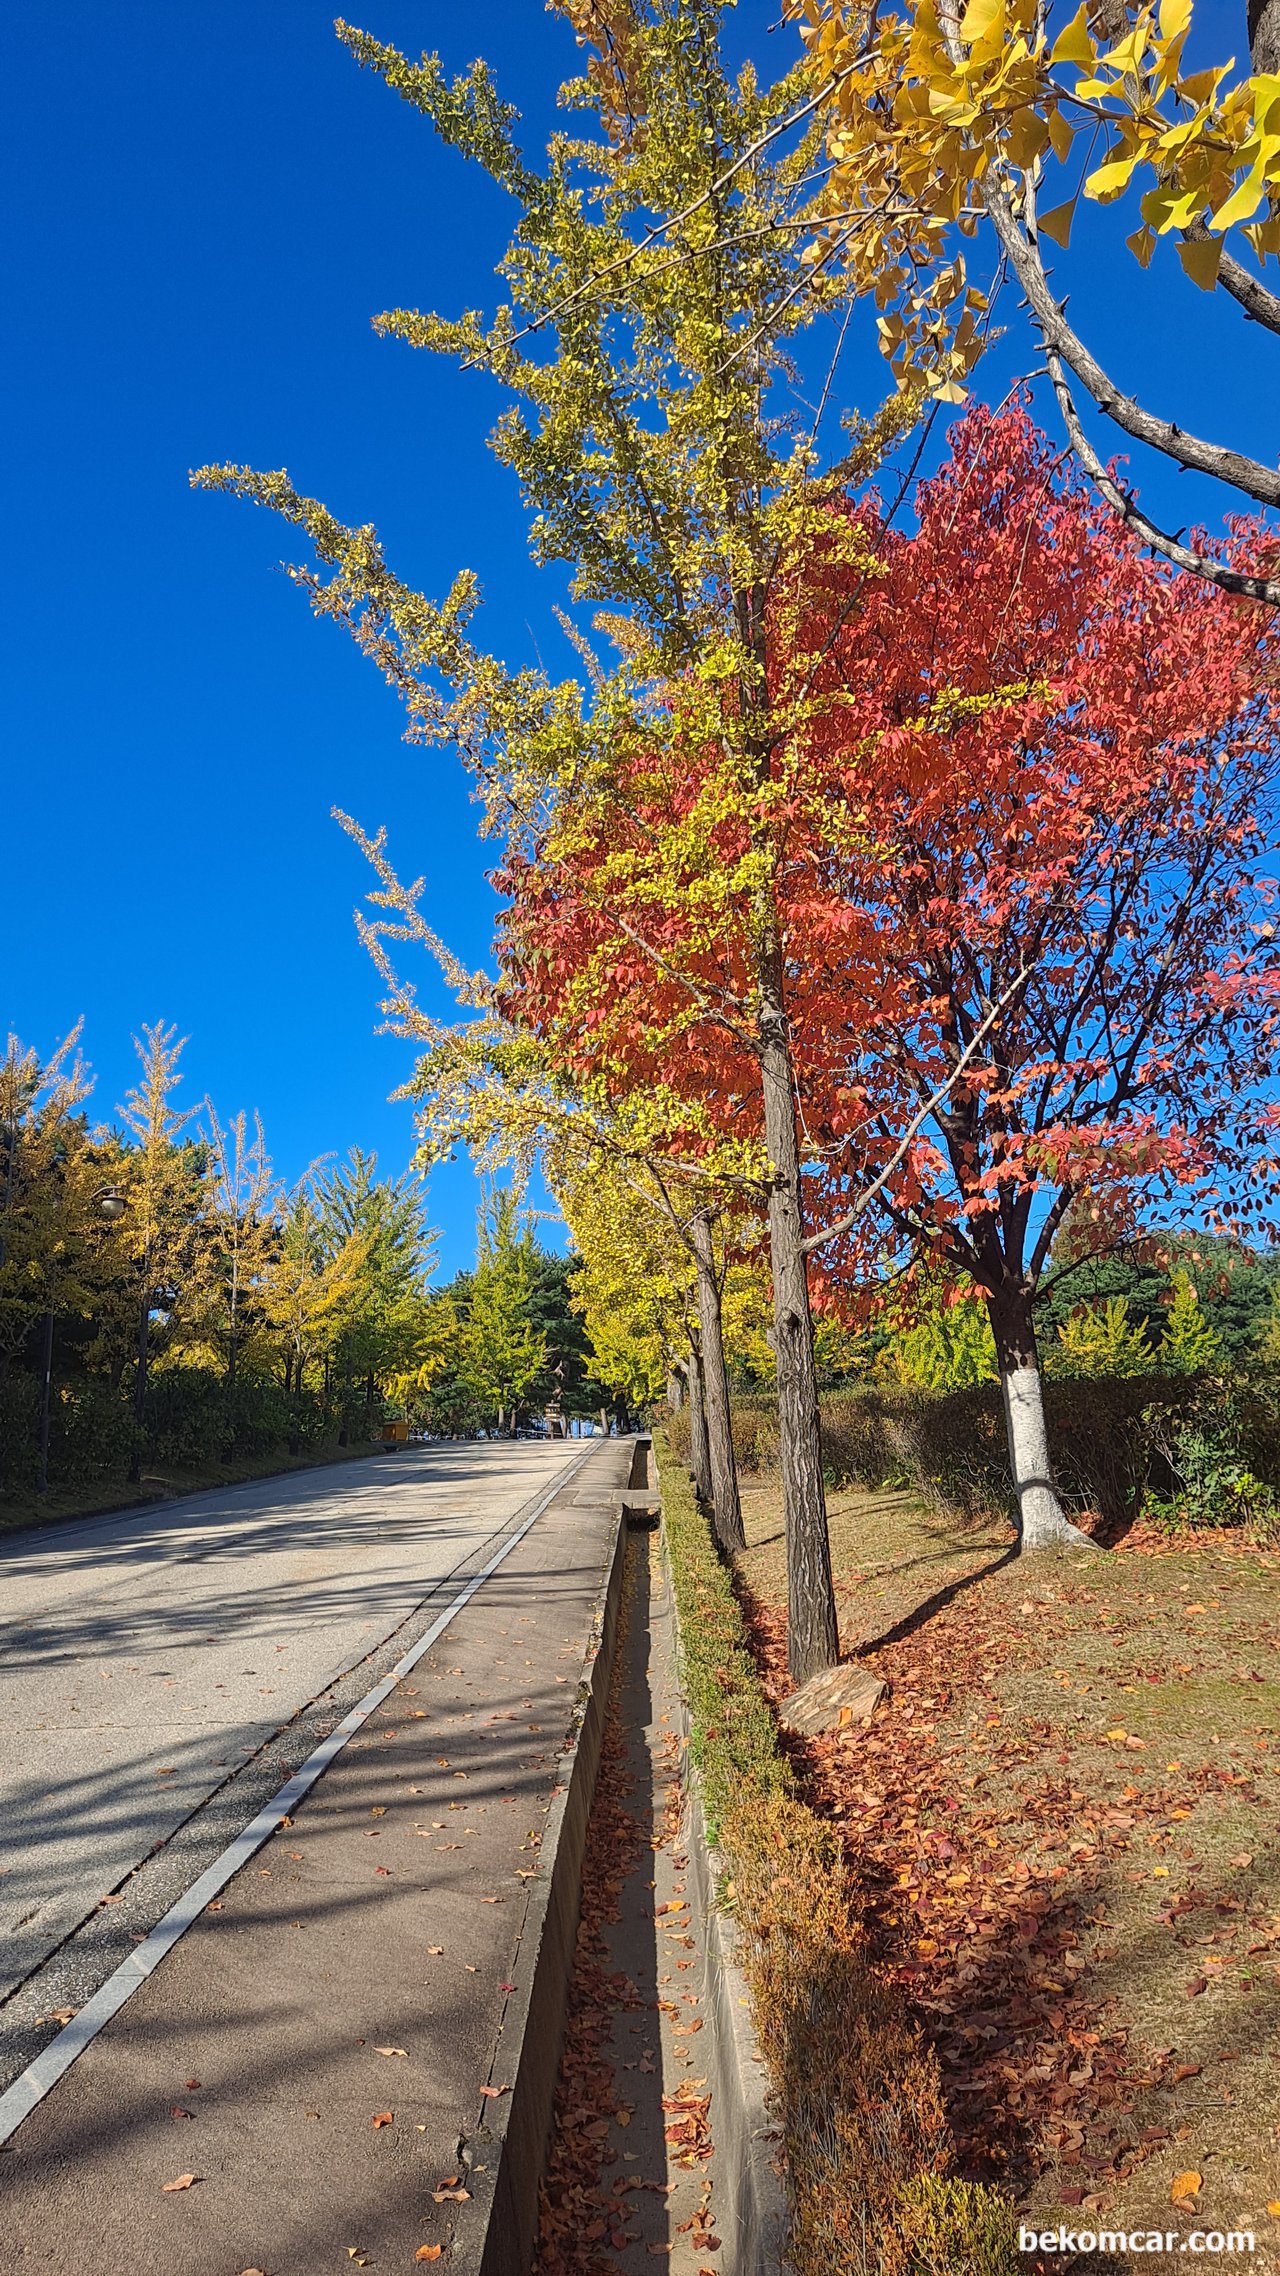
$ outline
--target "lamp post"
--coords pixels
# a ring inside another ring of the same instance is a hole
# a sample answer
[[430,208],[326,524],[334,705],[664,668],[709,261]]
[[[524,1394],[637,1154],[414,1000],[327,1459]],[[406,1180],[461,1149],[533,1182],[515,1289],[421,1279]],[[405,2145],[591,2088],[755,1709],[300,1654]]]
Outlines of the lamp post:
[[[49,1304],[45,1320],[41,1375],[37,1475],[37,1494],[42,1496],[48,1491],[48,1469],[55,1320],[56,1316],[56,1269],[51,1272]],[[113,1184],[95,1190],[91,1204],[101,1218],[108,1223],[116,1222],[125,1215],[128,1205],[125,1195]]]

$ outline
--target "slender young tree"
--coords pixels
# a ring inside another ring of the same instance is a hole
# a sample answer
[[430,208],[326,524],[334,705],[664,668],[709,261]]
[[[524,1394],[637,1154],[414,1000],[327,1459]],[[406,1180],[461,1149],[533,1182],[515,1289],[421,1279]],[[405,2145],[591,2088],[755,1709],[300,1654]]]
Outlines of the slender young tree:
[[206,1148],[187,1134],[195,1109],[180,1110],[172,1103],[181,1078],[178,1066],[186,1040],[177,1040],[176,1029],[157,1022],[133,1040],[143,1073],[119,1110],[132,1142],[124,1158],[128,1209],[121,1230],[135,1269],[136,1337],[133,1401],[134,1441],[129,1476],[134,1483],[140,1476],[146,1416],[146,1399],[155,1325],[162,1321],[167,1334],[182,1310],[195,1310],[202,1293],[202,1223],[209,1204]]
[[[494,443],[522,486],[537,560],[571,564],[574,601],[594,608],[620,659],[611,665],[578,624],[565,626],[584,666],[577,679],[507,668],[475,642],[476,579],[464,573],[441,605],[430,602],[389,570],[372,530],[346,528],[279,474],[207,467],[195,480],[267,504],[309,536],[320,566],[294,572],[318,612],[346,626],[405,699],[413,737],[456,746],[479,778],[490,826],[544,861],[571,851],[574,809],[623,811],[637,755],[692,739],[720,754],[714,799],[673,848],[653,847],[647,917],[624,905],[619,918],[659,1010],[649,1029],[650,1056],[678,1055],[691,1035],[740,1037],[766,1150],[775,1345],[789,1565],[791,1667],[800,1680],[837,1658],[838,1642],[827,1540],[792,1036],[798,953],[779,908],[778,874],[794,793],[793,743],[813,701],[809,665],[801,658],[780,675],[768,650],[768,622],[819,522],[831,536],[830,497],[864,471],[873,449],[823,446],[830,386],[797,387],[796,343],[818,316],[833,319],[824,355],[836,354],[853,283],[833,264],[815,276],[797,250],[817,146],[780,137],[806,89],[802,66],[765,86],[749,66],[734,74],[723,52],[727,0],[635,0],[621,42],[595,10],[575,3],[562,9],[590,51],[589,73],[563,91],[576,131],[556,135],[541,173],[518,150],[512,116],[482,64],[450,84],[435,57],[414,62],[365,33],[338,26],[350,51],[510,195],[519,217],[501,272],[507,297],[491,322],[397,310],[378,320],[383,333],[486,373],[513,396]],[[720,824],[741,839],[727,899]],[[689,867],[698,869],[698,895],[683,895]],[[890,419],[889,434],[910,424],[910,407]],[[859,531],[843,531],[855,567]]]
[[208,1099],[205,1108],[212,1180],[212,1208],[209,1228],[211,1293],[215,1332],[223,1351],[228,1409],[234,1410],[239,1364],[244,1343],[260,1308],[260,1295],[276,1233],[277,1185],[267,1153],[261,1119],[255,1114],[251,1126],[243,1109],[224,1126]]

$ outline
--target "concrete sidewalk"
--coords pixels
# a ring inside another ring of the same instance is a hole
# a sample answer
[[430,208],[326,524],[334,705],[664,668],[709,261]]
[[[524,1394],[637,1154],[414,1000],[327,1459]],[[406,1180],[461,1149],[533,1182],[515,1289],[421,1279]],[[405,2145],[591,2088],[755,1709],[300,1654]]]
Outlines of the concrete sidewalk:
[[602,1446],[322,1779],[287,1827],[240,1874],[0,2153],[0,2231],[5,2269],[97,2276],[316,2276],[357,2266],[410,2270],[420,2247],[448,2246],[467,2176],[459,2145],[482,2125],[493,2057],[601,1586],[617,1531],[615,1496],[629,1474],[629,1445]]

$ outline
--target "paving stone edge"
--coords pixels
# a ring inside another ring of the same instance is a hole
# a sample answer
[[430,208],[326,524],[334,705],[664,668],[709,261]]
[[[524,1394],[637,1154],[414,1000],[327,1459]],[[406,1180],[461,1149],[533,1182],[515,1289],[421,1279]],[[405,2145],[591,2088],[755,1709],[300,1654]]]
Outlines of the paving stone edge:
[[[485,2119],[458,2145],[472,2199],[460,2211],[447,2266],[461,2276],[529,2276],[538,2216],[538,2192],[549,2138],[579,1918],[582,1866],[615,1653],[624,1572],[626,1531],[609,1462],[599,1488],[604,1507],[614,1498],[613,1532],[576,1696],[559,1786],[552,1800],[512,1974],[513,1984],[495,2046],[488,2084],[511,2088],[485,2104]],[[592,1478],[590,1464],[575,1483],[579,1492]]]
[[[708,1840],[699,1774],[690,1754],[686,1755],[689,1804],[689,1885],[694,1913],[699,1919],[706,1957],[707,2075],[712,2096],[710,2118],[715,2150],[715,2214],[722,2241],[720,2276],[776,2276],[785,2267],[789,2219],[786,2192],[777,2164],[780,2128],[770,2106],[767,2074],[754,2031],[747,1982],[736,1956],[737,1935],[732,1917],[719,1906],[717,1894],[728,1864]],[[683,1639],[664,1532],[661,1551],[671,1597],[679,1668],[684,1666]],[[690,1718],[682,1680],[681,1703],[685,1740],[690,1736]]]

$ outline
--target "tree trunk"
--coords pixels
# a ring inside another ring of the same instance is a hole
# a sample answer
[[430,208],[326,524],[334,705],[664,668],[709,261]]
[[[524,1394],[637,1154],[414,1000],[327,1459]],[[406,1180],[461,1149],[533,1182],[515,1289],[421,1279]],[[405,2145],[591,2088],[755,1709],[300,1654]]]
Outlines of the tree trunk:
[[682,1407],[685,1401],[686,1392],[684,1375],[680,1368],[673,1366],[668,1376],[666,1392],[666,1402],[669,1410],[674,1413]]
[[763,973],[760,1039],[765,1139],[773,1172],[768,1206],[781,1464],[788,1567],[788,1666],[797,1686],[839,1660],[838,1626],[832,1582],[821,1452],[818,1388],[805,1254],[792,1072],[779,979],[780,957],[775,954]]
[[1021,1553],[1057,1547],[1093,1547],[1087,1536],[1068,1520],[1052,1480],[1039,1362],[1030,1289],[1015,1282],[987,1298],[998,1364]]
[[713,1525],[722,1547],[729,1552],[746,1547],[733,1442],[729,1390],[724,1354],[721,1291],[716,1269],[710,1213],[699,1211],[690,1222],[690,1236],[697,1268],[698,1307]]
[[701,1360],[697,1348],[692,1346],[688,1374],[690,1419],[690,1446],[689,1465],[697,1494],[709,1506],[712,1497],[711,1474]]
[[1280,0],[1247,0],[1247,28],[1253,72],[1258,75],[1280,73]]

